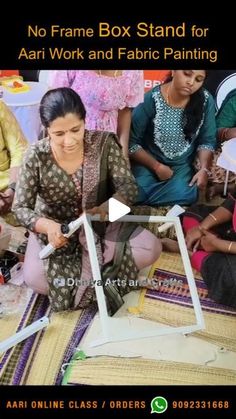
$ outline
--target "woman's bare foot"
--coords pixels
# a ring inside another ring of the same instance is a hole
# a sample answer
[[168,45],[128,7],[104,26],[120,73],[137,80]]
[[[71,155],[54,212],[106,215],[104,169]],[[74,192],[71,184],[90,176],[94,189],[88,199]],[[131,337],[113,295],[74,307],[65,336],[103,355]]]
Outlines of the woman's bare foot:
[[207,187],[206,193],[206,197],[207,201],[211,201],[216,195],[221,195],[223,193],[224,189],[224,184],[219,184],[215,183],[210,186]]
[[[214,183],[208,187],[206,193],[206,199],[209,201],[213,199],[216,195],[222,195],[224,191],[224,184],[222,183]],[[227,193],[232,193],[235,191],[236,187],[234,182],[230,182],[232,183],[228,183],[227,188]]]
[[167,238],[163,238],[162,240],[161,238],[162,247],[164,251],[166,251],[180,253],[178,242],[174,240]]
[[[162,240],[161,238],[162,248],[163,250],[169,252],[181,253],[180,252],[179,245],[177,241],[167,238],[163,238]],[[193,253],[193,251],[189,250],[187,250],[189,255],[189,257],[191,257]]]

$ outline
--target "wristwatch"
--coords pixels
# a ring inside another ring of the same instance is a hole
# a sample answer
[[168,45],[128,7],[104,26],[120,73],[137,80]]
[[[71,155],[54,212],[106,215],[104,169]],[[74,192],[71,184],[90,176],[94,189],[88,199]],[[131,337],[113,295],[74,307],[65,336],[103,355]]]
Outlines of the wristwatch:
[[61,230],[62,234],[66,234],[69,233],[69,229],[70,231],[68,224],[61,224]]
[[12,183],[8,185],[8,188],[13,190],[15,193],[16,183],[17,182],[12,182]]

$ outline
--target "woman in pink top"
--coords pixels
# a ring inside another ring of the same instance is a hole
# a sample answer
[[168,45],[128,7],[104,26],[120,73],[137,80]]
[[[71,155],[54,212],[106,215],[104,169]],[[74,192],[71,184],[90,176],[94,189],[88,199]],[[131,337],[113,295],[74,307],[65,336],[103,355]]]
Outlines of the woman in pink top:
[[128,145],[131,117],[131,108],[136,107],[139,103],[143,101],[144,90],[143,83],[143,71],[139,70],[69,70],[67,71],[57,70],[50,72],[49,79],[49,84],[52,88],[63,87],[70,87],[79,94],[86,108],[86,128],[90,130],[109,131],[117,134],[122,146],[124,156],[128,159]]

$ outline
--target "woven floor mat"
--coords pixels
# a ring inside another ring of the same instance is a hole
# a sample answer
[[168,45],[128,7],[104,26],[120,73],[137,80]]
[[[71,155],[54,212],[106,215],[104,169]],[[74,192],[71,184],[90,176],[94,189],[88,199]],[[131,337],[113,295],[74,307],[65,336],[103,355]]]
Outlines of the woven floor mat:
[[232,370],[221,368],[215,368],[207,366],[199,366],[195,364],[164,361],[156,361],[139,358],[127,358],[100,356],[98,357],[88,358],[84,360],[74,360],[68,370],[66,379],[67,384],[100,385],[166,385],[174,384],[185,385],[205,384],[212,385],[236,385],[236,372]]
[[[18,384],[20,381],[25,368],[26,363],[31,357],[34,351],[34,347],[35,341],[38,341],[43,332],[43,329],[37,333],[31,336],[17,345],[11,348],[5,352],[1,359],[0,366],[0,384]],[[19,331],[33,322],[39,319],[48,313],[49,306],[48,299],[43,296],[38,296],[37,294],[33,294],[25,310],[19,320],[16,328],[15,332]],[[9,336],[4,336],[4,339],[10,336],[7,334]]]
[[[152,268],[149,274],[149,277],[153,277],[152,276],[154,272],[157,267],[166,271],[172,272],[184,275],[185,273],[183,263],[180,254],[175,253],[163,252],[162,252],[157,262],[153,264]],[[199,272],[193,269],[193,274],[195,278],[201,278],[201,276]]]
[[50,318],[50,326],[46,329],[39,346],[36,352],[28,374],[23,383],[32,385],[39,384],[39,383],[45,385],[60,384],[62,378],[63,372],[61,368],[63,364],[68,363],[88,326],[89,326],[97,309],[95,305],[94,306],[84,310],[58,313],[54,313]]
[[[52,313],[50,309],[48,298],[44,296],[39,296],[34,293],[22,316],[17,316],[11,323],[11,331],[10,335],[44,316],[48,316],[50,321],[48,326],[7,351],[2,356],[0,360],[0,384],[11,384],[15,385],[24,384],[60,384],[62,376],[61,368],[63,363],[67,363],[73,354],[80,341],[80,340],[91,321],[97,309],[96,304],[84,310],[59,313]],[[5,327],[5,334],[1,328],[1,341],[10,336]]]
[[[160,258],[151,270],[150,277],[155,279],[157,284],[162,284],[155,290],[143,290],[139,303],[138,310],[142,318],[147,319],[174,326],[180,326],[184,325],[195,324],[196,322],[188,285],[183,270],[180,255],[163,253]],[[236,310],[216,303],[208,298],[206,285],[195,271],[195,281],[206,325],[206,329],[194,333],[192,336],[199,337],[232,351],[236,351]]]

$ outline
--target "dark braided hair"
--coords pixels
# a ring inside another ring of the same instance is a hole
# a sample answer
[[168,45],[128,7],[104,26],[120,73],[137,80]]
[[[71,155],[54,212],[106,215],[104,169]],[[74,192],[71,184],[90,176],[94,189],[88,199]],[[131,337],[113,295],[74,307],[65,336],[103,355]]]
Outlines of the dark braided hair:
[[[201,88],[191,95],[188,103],[184,110],[183,117],[183,123],[184,125],[183,130],[185,135],[185,139],[189,142],[191,142],[192,138],[198,127],[202,118],[204,109],[204,102],[205,98],[204,93],[204,89],[202,85]],[[166,83],[171,81],[172,80],[172,76],[170,75],[165,81]],[[208,72],[206,70],[206,78]]]
[[202,118],[203,114],[204,106],[203,108],[205,98],[204,95],[204,90],[202,86],[200,89],[190,96],[190,99],[184,111],[184,119],[186,122],[183,129],[185,135],[186,141],[187,139],[190,143],[192,140],[192,138],[198,127]]

